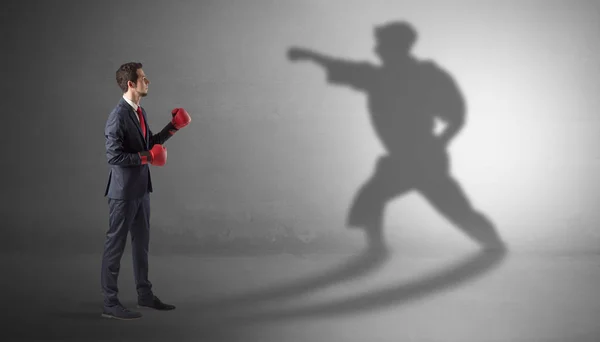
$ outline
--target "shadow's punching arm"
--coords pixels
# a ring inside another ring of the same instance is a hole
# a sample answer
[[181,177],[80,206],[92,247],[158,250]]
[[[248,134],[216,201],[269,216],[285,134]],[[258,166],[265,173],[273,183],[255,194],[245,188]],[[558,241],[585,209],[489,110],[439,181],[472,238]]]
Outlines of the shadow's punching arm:
[[374,72],[374,67],[370,64],[366,62],[349,61],[344,59],[331,57],[308,49],[303,48],[293,47],[288,50],[288,58],[292,61],[311,61],[323,67],[327,74],[327,80],[332,83],[336,84],[349,86],[358,90],[364,90],[368,89],[373,80]]

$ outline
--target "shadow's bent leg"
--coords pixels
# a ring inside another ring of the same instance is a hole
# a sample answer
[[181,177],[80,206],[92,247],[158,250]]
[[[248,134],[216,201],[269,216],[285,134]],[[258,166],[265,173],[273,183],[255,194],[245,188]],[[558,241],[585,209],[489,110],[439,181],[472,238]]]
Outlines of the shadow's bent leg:
[[472,239],[479,243],[484,249],[502,251],[506,249],[506,245],[502,240],[492,222],[481,213],[474,209],[456,180],[446,173],[440,177],[424,183],[420,187],[420,191],[431,204],[443,215]]
[[383,233],[383,223],[385,207],[390,200],[410,190],[412,187],[407,177],[396,167],[387,158],[383,157],[378,162],[374,173],[370,179],[361,186],[350,207],[347,219],[347,226],[360,228],[364,229],[367,237],[367,241],[369,249],[385,249]]

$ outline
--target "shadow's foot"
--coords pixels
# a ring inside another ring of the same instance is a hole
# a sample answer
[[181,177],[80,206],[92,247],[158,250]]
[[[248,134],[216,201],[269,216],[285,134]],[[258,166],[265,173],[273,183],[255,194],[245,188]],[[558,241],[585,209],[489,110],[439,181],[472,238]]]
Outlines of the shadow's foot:
[[380,229],[368,228],[365,227],[364,230],[366,237],[366,249],[369,254],[385,255],[389,254],[390,250],[388,246],[383,237],[382,233]]
[[506,253],[508,250],[508,246],[501,237],[497,229],[487,217],[478,212],[473,212],[467,220],[459,220],[457,226],[468,236],[481,247],[483,251],[487,252]]

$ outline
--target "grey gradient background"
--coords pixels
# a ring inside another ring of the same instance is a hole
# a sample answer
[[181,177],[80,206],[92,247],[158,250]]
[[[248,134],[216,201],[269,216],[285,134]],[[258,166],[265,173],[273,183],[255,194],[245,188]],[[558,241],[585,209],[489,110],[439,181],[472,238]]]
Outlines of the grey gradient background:
[[[291,63],[285,54],[290,46],[303,46],[337,57],[378,62],[373,52],[373,27],[390,21],[407,20],[420,34],[413,53],[445,67],[460,86],[468,105],[467,123],[449,150],[453,174],[471,199],[495,224],[514,252],[586,256],[598,254],[600,177],[599,58],[600,4],[596,1],[268,1],[109,1],[7,1],[1,13],[3,47],[0,84],[4,125],[2,156],[1,248],[25,258],[100,256],[109,218],[104,194],[108,173],[103,134],[106,118],[121,96],[114,74],[121,63],[140,60],[151,82],[149,95],[142,100],[151,128],[157,133],[168,121],[172,107],[186,107],[194,121],[168,142],[168,163],[164,168],[151,167],[155,192],[151,196],[151,254],[169,257],[184,255],[238,255],[355,252],[364,244],[362,233],[344,227],[348,206],[359,187],[369,176],[382,147],[373,132],[363,94],[329,84],[321,67]],[[418,195],[410,194],[390,204],[386,213],[386,239],[400,250],[424,254],[468,249],[472,244]],[[27,266],[7,262],[7,274],[27,275]],[[99,286],[99,273],[86,268],[86,283]],[[49,288],[41,285],[35,292],[51,295]],[[7,276],[4,288],[18,288]],[[41,268],[44,277],[54,276],[53,270]],[[598,273],[595,259],[589,271]],[[122,264],[131,263],[127,252]]]

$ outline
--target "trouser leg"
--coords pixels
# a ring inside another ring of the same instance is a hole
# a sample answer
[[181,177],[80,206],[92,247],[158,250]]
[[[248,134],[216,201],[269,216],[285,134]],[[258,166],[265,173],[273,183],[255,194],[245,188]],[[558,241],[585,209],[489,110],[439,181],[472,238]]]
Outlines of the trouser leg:
[[126,245],[128,231],[134,217],[131,213],[135,213],[136,201],[114,199],[108,198],[109,216],[109,227],[106,236],[102,260],[101,273],[101,285],[104,297],[104,306],[111,306],[119,304],[118,293],[118,279],[120,268],[120,264],[124,249]]
[[137,293],[139,298],[147,298],[152,296],[152,284],[148,278],[149,268],[148,255],[149,249],[150,227],[150,205],[149,194],[141,198],[139,206],[130,229],[131,234],[132,254],[135,281]]

